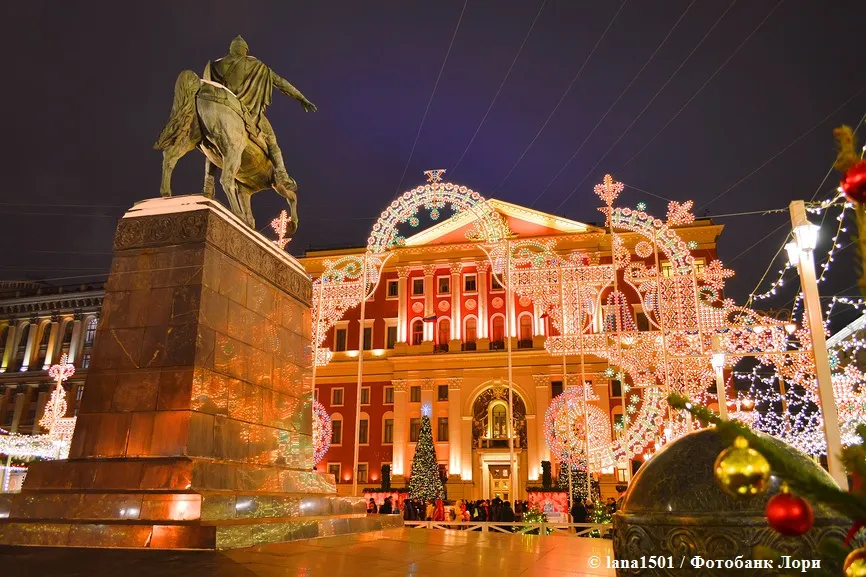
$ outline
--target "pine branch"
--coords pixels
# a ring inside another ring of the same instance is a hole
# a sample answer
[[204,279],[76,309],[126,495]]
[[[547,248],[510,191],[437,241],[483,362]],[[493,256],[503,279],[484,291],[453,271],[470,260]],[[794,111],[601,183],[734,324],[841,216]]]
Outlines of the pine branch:
[[786,482],[794,492],[813,502],[825,504],[844,517],[856,519],[866,517],[866,501],[831,484],[817,476],[801,469],[789,460],[789,456],[762,437],[758,436],[749,428],[737,422],[723,420],[715,413],[702,406],[695,405],[681,395],[673,394],[668,397],[668,403],[674,408],[688,411],[704,424],[714,424],[722,437],[731,440],[738,435],[746,438],[752,448],[756,449],[766,458],[775,474]]

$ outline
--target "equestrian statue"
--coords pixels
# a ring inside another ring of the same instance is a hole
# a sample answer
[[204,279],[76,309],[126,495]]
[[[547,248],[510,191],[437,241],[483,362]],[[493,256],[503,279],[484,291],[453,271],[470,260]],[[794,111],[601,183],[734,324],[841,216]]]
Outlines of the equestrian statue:
[[163,151],[162,178],[160,192],[163,197],[171,197],[171,174],[178,160],[197,146],[205,156],[205,176],[203,194],[210,198],[214,196],[214,175],[217,167],[221,168],[220,183],[228,199],[231,211],[255,230],[255,224],[250,205],[250,195],[270,187],[286,199],[290,208],[290,221],[287,234],[294,234],[298,226],[296,183],[288,174],[272,127],[264,113],[271,101],[273,88],[299,101],[307,112],[316,111],[316,106],[291,84],[276,74],[265,64],[248,54],[248,44],[239,35],[231,42],[228,55],[206,65],[202,79],[189,69],[181,72],[175,83],[174,99],[169,120],[153,148]]

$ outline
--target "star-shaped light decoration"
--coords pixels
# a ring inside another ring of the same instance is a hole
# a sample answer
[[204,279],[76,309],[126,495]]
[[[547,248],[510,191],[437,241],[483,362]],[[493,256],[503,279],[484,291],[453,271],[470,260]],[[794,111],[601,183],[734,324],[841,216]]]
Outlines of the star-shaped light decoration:
[[718,290],[721,290],[724,286],[724,280],[731,277],[735,274],[733,270],[724,268],[720,260],[714,260],[705,266],[702,272],[696,275],[709,286]]
[[642,212],[646,211],[647,207],[646,203],[642,202],[638,202],[636,206],[637,210],[641,212]]
[[606,174],[602,182],[594,187],[595,192],[608,207],[611,207],[613,203],[619,195],[624,190],[624,184],[620,182],[614,181],[612,175]]
[[669,226],[675,226],[688,224],[694,222],[695,218],[691,211],[693,205],[693,201],[689,200],[682,203],[674,201],[669,202],[667,217]]
[[432,407],[428,404],[424,404],[421,408],[421,412],[423,416],[425,416],[430,417],[432,413]]
[[277,239],[273,241],[280,249],[285,249],[286,244],[292,239],[286,238],[287,226],[290,220],[287,211],[283,209],[278,217],[273,220],[270,225],[277,235]]

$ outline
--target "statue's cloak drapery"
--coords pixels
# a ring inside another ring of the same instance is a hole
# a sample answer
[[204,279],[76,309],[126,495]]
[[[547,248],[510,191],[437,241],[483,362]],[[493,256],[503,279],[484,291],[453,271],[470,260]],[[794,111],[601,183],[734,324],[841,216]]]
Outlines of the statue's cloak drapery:
[[214,62],[211,72],[213,81],[220,83],[229,88],[238,98],[250,114],[258,127],[261,116],[272,102],[273,81],[272,72],[268,66],[252,56],[229,55]]

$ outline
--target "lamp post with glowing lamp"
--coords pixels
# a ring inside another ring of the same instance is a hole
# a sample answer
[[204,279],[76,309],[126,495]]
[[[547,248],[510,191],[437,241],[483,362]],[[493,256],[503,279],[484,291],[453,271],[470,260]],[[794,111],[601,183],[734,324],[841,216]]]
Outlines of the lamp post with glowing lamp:
[[725,354],[721,346],[721,342],[719,334],[712,337],[712,349],[711,364],[715,372],[716,388],[720,417],[724,419],[728,419],[727,410],[727,403],[724,379],[723,370],[725,363]]
[[809,328],[815,364],[819,399],[821,407],[827,444],[827,460],[829,472],[843,490],[848,488],[847,478],[844,466],[840,459],[842,449],[840,428],[837,408],[834,395],[819,294],[818,290],[813,253],[817,245],[819,227],[809,222],[803,201],[791,201],[790,210],[795,241],[787,244],[786,248],[790,263],[797,266],[801,282],[806,320]]

